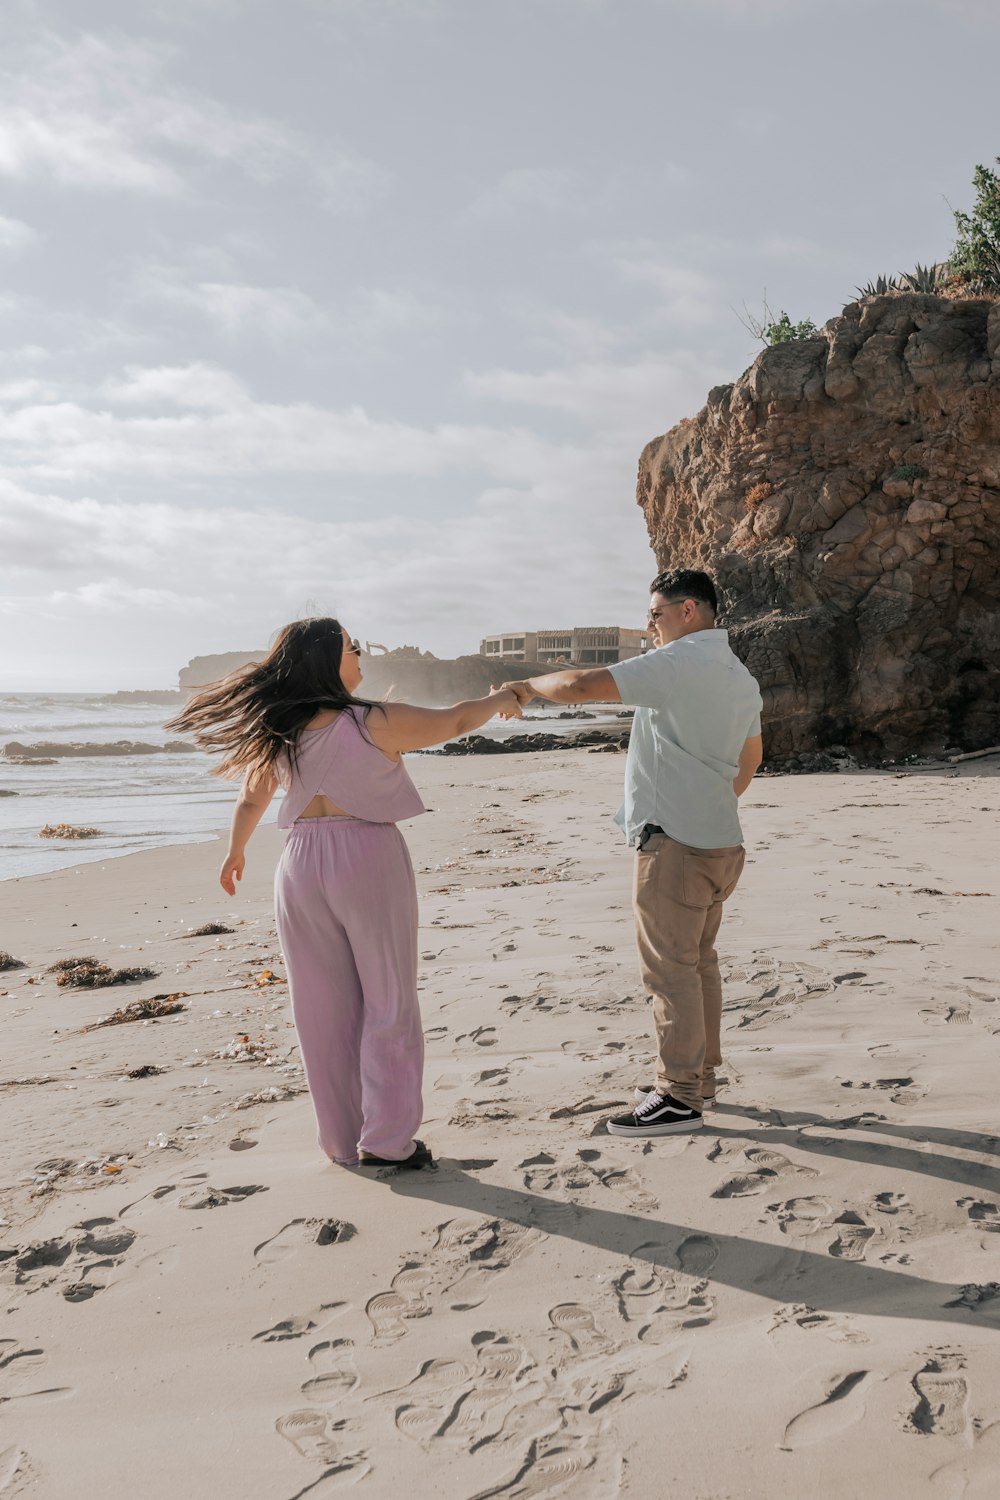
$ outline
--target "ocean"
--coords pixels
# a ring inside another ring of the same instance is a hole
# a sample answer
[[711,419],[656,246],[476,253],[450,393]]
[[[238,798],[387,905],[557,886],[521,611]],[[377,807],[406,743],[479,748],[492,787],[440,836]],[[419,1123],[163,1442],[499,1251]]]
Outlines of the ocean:
[[[151,753],[53,756],[54,764],[14,763],[0,755],[0,880],[18,878],[167,845],[209,841],[227,828],[239,785],[210,775],[212,760],[201,752],[158,749]],[[125,740],[159,748],[184,737],[166,733],[163,722],[180,706],[111,695],[21,693],[0,695],[0,752],[14,742],[26,746],[40,743],[104,745]],[[557,719],[558,709],[535,705],[529,712],[529,721],[494,722],[479,732],[499,738],[540,729],[570,732],[590,725]],[[101,837],[79,840],[40,838],[41,827],[63,823],[99,828]],[[595,724],[612,722],[609,713],[592,714]],[[263,821],[274,822],[278,809],[274,802]]]
[[[55,764],[13,764],[0,757],[0,881],[106,859],[164,845],[208,841],[228,824],[238,785],[210,775],[211,759],[196,750],[188,752],[55,757]],[[179,706],[80,694],[20,695],[0,695],[0,749],[12,743],[105,744],[123,740],[157,746],[183,738],[167,734],[162,724]],[[40,828],[61,823],[98,827],[101,837],[84,840],[42,839]],[[266,816],[272,822],[276,813],[273,806]]]

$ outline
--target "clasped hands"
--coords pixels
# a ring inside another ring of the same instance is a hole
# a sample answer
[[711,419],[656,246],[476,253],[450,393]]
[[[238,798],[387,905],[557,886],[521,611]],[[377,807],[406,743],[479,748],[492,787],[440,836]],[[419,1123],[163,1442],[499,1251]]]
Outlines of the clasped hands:
[[491,686],[490,695],[508,694],[513,695],[514,705],[510,710],[504,709],[500,710],[500,717],[506,720],[522,717],[525,706],[533,700],[537,695],[530,687],[527,681],[508,681],[499,686]]

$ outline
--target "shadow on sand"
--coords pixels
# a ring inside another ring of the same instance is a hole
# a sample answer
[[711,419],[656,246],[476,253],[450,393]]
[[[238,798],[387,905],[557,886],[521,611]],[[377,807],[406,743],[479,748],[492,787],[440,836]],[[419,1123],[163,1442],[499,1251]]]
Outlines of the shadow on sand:
[[711,1271],[711,1281],[782,1303],[806,1303],[815,1309],[887,1317],[916,1318],[1000,1331],[1000,1284],[964,1288],[923,1279],[899,1269],[885,1269],[801,1248],[798,1244],[774,1244],[737,1235],[727,1235],[665,1220],[564,1202],[482,1181],[445,1159],[436,1172],[394,1173],[387,1183],[395,1193],[543,1231],[643,1263],[679,1265],[677,1249],[693,1235],[715,1243],[720,1254]]

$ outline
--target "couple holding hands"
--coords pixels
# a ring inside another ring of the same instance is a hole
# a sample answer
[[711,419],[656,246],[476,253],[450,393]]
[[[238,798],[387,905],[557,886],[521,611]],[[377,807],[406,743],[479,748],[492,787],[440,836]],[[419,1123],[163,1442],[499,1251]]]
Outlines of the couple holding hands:
[[360,647],[334,618],[299,620],[283,628],[267,657],[200,691],[166,727],[192,734],[202,749],[223,755],[217,774],[244,777],[219,881],[231,896],[244,869],[246,844],[279,786],[285,791],[277,821],[289,833],[274,877],[277,928],[286,964],[293,1014],[323,1152],[342,1166],[421,1168],[434,1164],[430,1150],[416,1135],[422,1116],[423,1035],[417,992],[417,896],[408,850],[396,824],[425,810],[401,756],[477,730],[497,713],[516,718],[535,696],[560,704],[619,702],[636,708],[626,765],[624,802],[616,818],[635,858],[634,911],[641,974],[654,1005],[657,1076],[635,1091],[635,1109],[606,1123],[610,1134],[642,1138],[698,1129],[715,1098],[723,987],[714,945],[725,901],[739,880],[745,858],[736,803],[761,762],[760,695],[756,682],[729,647],[727,632],[716,627],[717,591],[706,573],[680,568],[653,579],[648,620],[654,644],[647,654],[603,668],[566,670],[505,684],[486,697],[437,710],[360,698]]

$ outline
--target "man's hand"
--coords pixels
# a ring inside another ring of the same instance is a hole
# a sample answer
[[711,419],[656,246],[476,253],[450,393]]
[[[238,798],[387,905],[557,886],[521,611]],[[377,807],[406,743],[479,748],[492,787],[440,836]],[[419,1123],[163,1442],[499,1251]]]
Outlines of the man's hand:
[[522,717],[520,700],[517,695],[512,692],[510,686],[498,687],[494,685],[490,690],[490,697],[500,700],[497,704],[495,712],[504,719],[508,720]]
[[518,681],[508,681],[503,684],[503,688],[514,693],[522,709],[534,699],[537,695],[526,679]]
[[506,711],[502,708],[498,708],[501,717],[506,720],[523,717],[523,708],[535,695],[528,687],[527,682],[523,681],[506,682],[501,686],[492,685],[490,691],[491,696],[503,694],[512,706],[511,711]]

